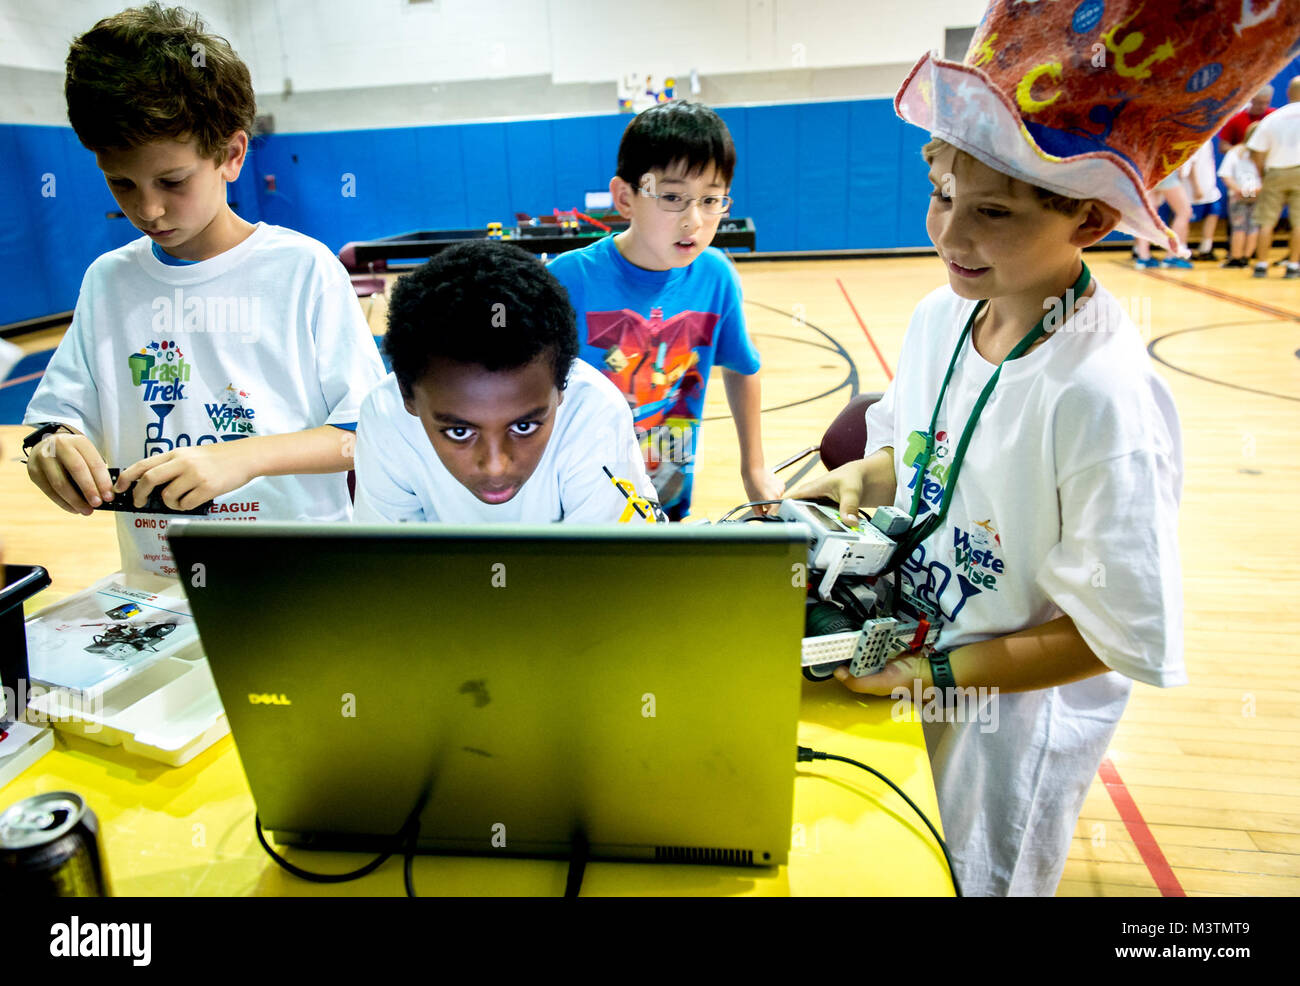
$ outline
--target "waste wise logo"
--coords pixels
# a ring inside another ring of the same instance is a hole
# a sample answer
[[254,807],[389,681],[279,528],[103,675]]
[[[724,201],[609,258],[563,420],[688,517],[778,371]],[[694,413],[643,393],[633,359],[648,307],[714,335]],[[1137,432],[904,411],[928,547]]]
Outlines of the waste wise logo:
[[1005,565],[1001,553],[1002,544],[1000,536],[992,524],[991,518],[983,521],[973,521],[971,530],[967,531],[955,525],[953,529],[953,561],[957,570],[963,574],[976,587],[992,591],[997,591],[998,581],[1005,573]]
[[255,434],[255,409],[248,406],[246,402],[250,396],[248,392],[238,388],[232,383],[228,383],[221,395],[222,403],[205,403],[204,407],[214,429],[218,432],[243,437]]

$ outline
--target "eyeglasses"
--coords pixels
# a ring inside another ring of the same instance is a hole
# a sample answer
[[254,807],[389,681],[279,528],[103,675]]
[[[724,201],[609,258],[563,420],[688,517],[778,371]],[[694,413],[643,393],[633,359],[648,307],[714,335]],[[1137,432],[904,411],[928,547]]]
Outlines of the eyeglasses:
[[675,192],[656,194],[642,188],[639,193],[656,200],[657,207],[665,212],[676,213],[683,213],[690,207],[691,203],[698,202],[702,213],[710,215],[726,214],[734,200],[728,195],[708,195],[696,198],[688,197]]

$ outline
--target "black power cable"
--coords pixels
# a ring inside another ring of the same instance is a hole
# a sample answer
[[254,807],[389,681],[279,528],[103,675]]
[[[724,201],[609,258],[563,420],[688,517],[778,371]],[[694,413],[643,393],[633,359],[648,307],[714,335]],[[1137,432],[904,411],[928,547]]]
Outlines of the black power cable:
[[589,844],[584,832],[580,828],[574,832],[569,866],[566,880],[565,899],[578,898],[586,866],[589,856]]
[[414,898],[419,897],[414,888],[413,863],[419,831],[418,817],[416,822],[411,828],[404,856],[404,864],[403,868],[405,891],[408,898]]
[[877,770],[852,759],[811,749],[800,745],[797,749],[797,762],[810,762],[816,760],[829,760],[843,762],[860,768],[886,782],[895,792],[899,794],[924,822],[933,835],[942,851],[950,872],[956,896],[963,897],[957,876],[946,844],[926,815],[898,785]]
[[266,839],[260,821],[260,816],[255,815],[255,827],[258,840],[269,856],[285,870],[295,876],[308,881],[322,883],[341,883],[361,878],[373,872],[389,858],[400,846],[400,835],[394,846],[369,863],[356,870],[338,874],[327,874],[315,873],[301,869],[282,857],[273,850]]
[[342,883],[361,878],[375,871],[397,851],[404,850],[404,880],[406,895],[413,898],[417,896],[414,888],[413,873],[413,861],[420,829],[419,817],[429,797],[427,788],[397,835],[392,838],[392,845],[378,857],[356,870],[337,874],[323,874],[305,870],[289,862],[272,849],[264,834],[259,815],[255,813],[255,828],[258,841],[269,856],[286,871],[303,880],[320,883]]

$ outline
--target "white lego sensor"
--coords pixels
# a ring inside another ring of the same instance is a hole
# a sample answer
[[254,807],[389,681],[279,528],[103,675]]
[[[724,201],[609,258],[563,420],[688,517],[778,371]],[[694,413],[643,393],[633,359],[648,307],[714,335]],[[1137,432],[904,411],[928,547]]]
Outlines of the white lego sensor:
[[783,521],[803,523],[809,528],[812,540],[809,552],[809,564],[814,571],[833,572],[836,577],[849,576],[863,577],[878,574],[888,563],[895,548],[895,542],[870,523],[857,528],[848,527],[834,509],[814,502],[788,499],[781,502],[777,516]]

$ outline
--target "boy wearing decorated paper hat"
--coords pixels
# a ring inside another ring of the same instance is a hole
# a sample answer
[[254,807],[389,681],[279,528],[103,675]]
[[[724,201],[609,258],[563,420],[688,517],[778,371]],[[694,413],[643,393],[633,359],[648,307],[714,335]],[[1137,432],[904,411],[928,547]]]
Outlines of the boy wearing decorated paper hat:
[[[923,56],[895,98],[899,115],[933,134],[923,152],[934,187],[926,223],[949,280],[917,306],[902,347],[896,380],[868,413],[865,458],[794,490],[793,496],[830,496],[852,517],[864,506],[895,504],[914,518],[894,557],[901,608],[942,625],[935,650],[897,658],[875,677],[841,678],[854,692],[927,697],[922,712],[944,827],[962,889],[967,895],[1051,895],[1058,884],[1080,809],[1128,698],[1132,679],[1163,687],[1185,683],[1176,516],[1183,476],[1179,422],[1168,388],[1150,367],[1140,336],[1116,299],[1090,275],[1080,253],[1118,226],[1179,251],[1182,246],[1157,216],[1146,192],[1213,136],[1223,116],[1285,63],[1300,29],[1299,5],[1189,6],[1161,1],[1031,5],[998,1],[985,14],[964,64]],[[957,698],[979,703],[978,714],[958,714]]]

